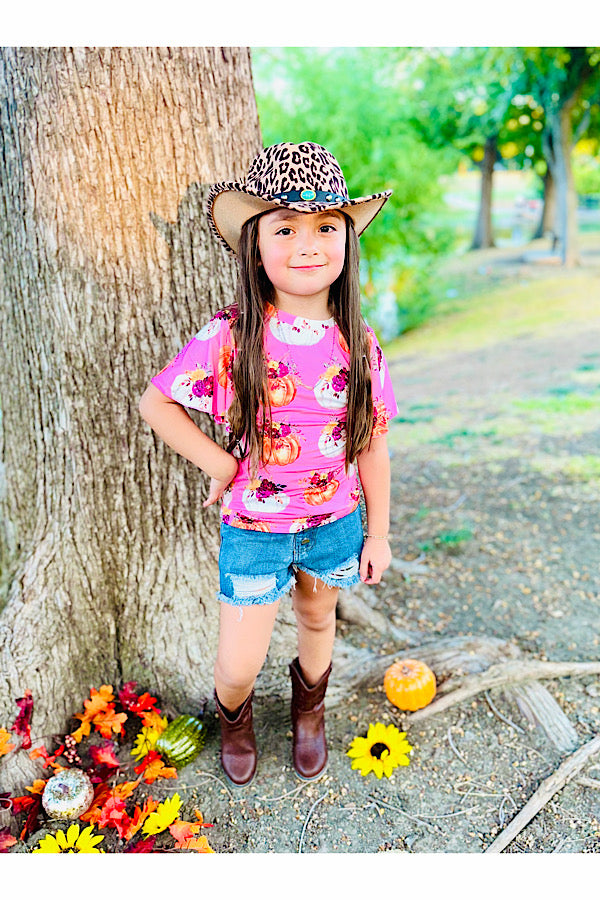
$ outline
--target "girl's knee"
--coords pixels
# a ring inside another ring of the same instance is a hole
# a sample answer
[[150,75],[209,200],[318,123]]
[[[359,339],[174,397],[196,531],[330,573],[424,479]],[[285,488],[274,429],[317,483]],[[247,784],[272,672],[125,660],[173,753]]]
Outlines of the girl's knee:
[[229,658],[220,658],[218,655],[214,668],[214,675],[216,683],[224,685],[231,691],[238,690],[252,686],[259,672],[262,667],[262,663],[253,662]]

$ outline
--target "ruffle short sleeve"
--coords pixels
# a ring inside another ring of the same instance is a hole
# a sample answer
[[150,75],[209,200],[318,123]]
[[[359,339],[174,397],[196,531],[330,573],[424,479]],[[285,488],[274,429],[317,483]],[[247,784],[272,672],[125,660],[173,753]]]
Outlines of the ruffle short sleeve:
[[372,385],[373,413],[373,426],[372,437],[385,435],[389,429],[388,421],[398,415],[398,409],[386,361],[383,353],[373,330],[367,325],[368,338],[370,350],[370,361]]
[[217,422],[226,424],[226,414],[233,398],[232,366],[234,349],[230,326],[231,310],[223,310],[216,314],[151,381],[164,395],[186,407],[209,413]]

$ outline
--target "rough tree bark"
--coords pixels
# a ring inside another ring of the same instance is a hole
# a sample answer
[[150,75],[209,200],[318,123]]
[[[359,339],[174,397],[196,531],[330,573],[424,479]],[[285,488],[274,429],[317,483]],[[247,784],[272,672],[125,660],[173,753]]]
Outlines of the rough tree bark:
[[483,159],[480,164],[481,174],[480,202],[471,250],[494,247],[491,216],[492,204],[493,176],[494,167],[497,155],[497,135],[491,135],[485,142]]
[[[0,52],[1,155],[0,160],[0,289],[2,298],[0,400],[2,409],[0,489],[3,592],[0,620],[0,724],[8,726],[16,715],[15,699],[31,688],[35,703],[32,732],[39,736],[61,731],[93,686],[134,680],[180,710],[193,712],[210,691],[217,625],[215,596],[219,510],[200,508],[207,489],[205,477],[158,441],[139,417],[137,403],[148,381],[216,309],[231,301],[235,264],[208,234],[202,206],[207,183],[242,176],[261,145],[248,48],[3,48]],[[6,759],[1,778],[6,790],[19,776]]]

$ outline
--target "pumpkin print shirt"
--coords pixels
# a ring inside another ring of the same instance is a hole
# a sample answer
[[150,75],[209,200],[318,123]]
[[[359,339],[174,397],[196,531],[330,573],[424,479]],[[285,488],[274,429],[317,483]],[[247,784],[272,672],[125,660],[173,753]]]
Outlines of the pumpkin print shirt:
[[[349,349],[334,319],[314,320],[298,317],[266,304],[264,342],[267,364],[272,423],[264,442],[264,462],[253,479],[247,459],[240,461],[237,475],[222,496],[221,518],[226,524],[245,529],[287,533],[334,521],[354,511],[359,502],[359,483],[355,464],[345,473],[345,434]],[[227,412],[233,398],[232,361],[235,350],[229,325],[237,310],[234,305],[217,313],[151,382],[164,394],[184,406],[209,413],[228,430]],[[384,435],[388,429],[388,422],[398,411],[385,359],[372,328],[368,328],[373,404],[373,436]]]

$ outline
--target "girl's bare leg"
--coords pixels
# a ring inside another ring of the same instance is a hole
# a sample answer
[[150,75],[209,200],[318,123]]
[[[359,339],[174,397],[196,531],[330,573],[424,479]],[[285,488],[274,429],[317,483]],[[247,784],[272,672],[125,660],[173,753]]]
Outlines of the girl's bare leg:
[[245,701],[252,689],[266,657],[275,620],[279,606],[279,601],[270,604],[238,607],[224,602],[220,603],[220,627],[218,651],[214,669],[215,689],[221,704],[229,710],[234,711]]
[[336,607],[339,590],[337,587],[330,587],[320,580],[300,570],[296,570],[296,584],[292,592],[293,608],[297,619],[298,639],[298,654],[301,669],[308,685],[313,685],[317,683],[330,664],[336,629]]

